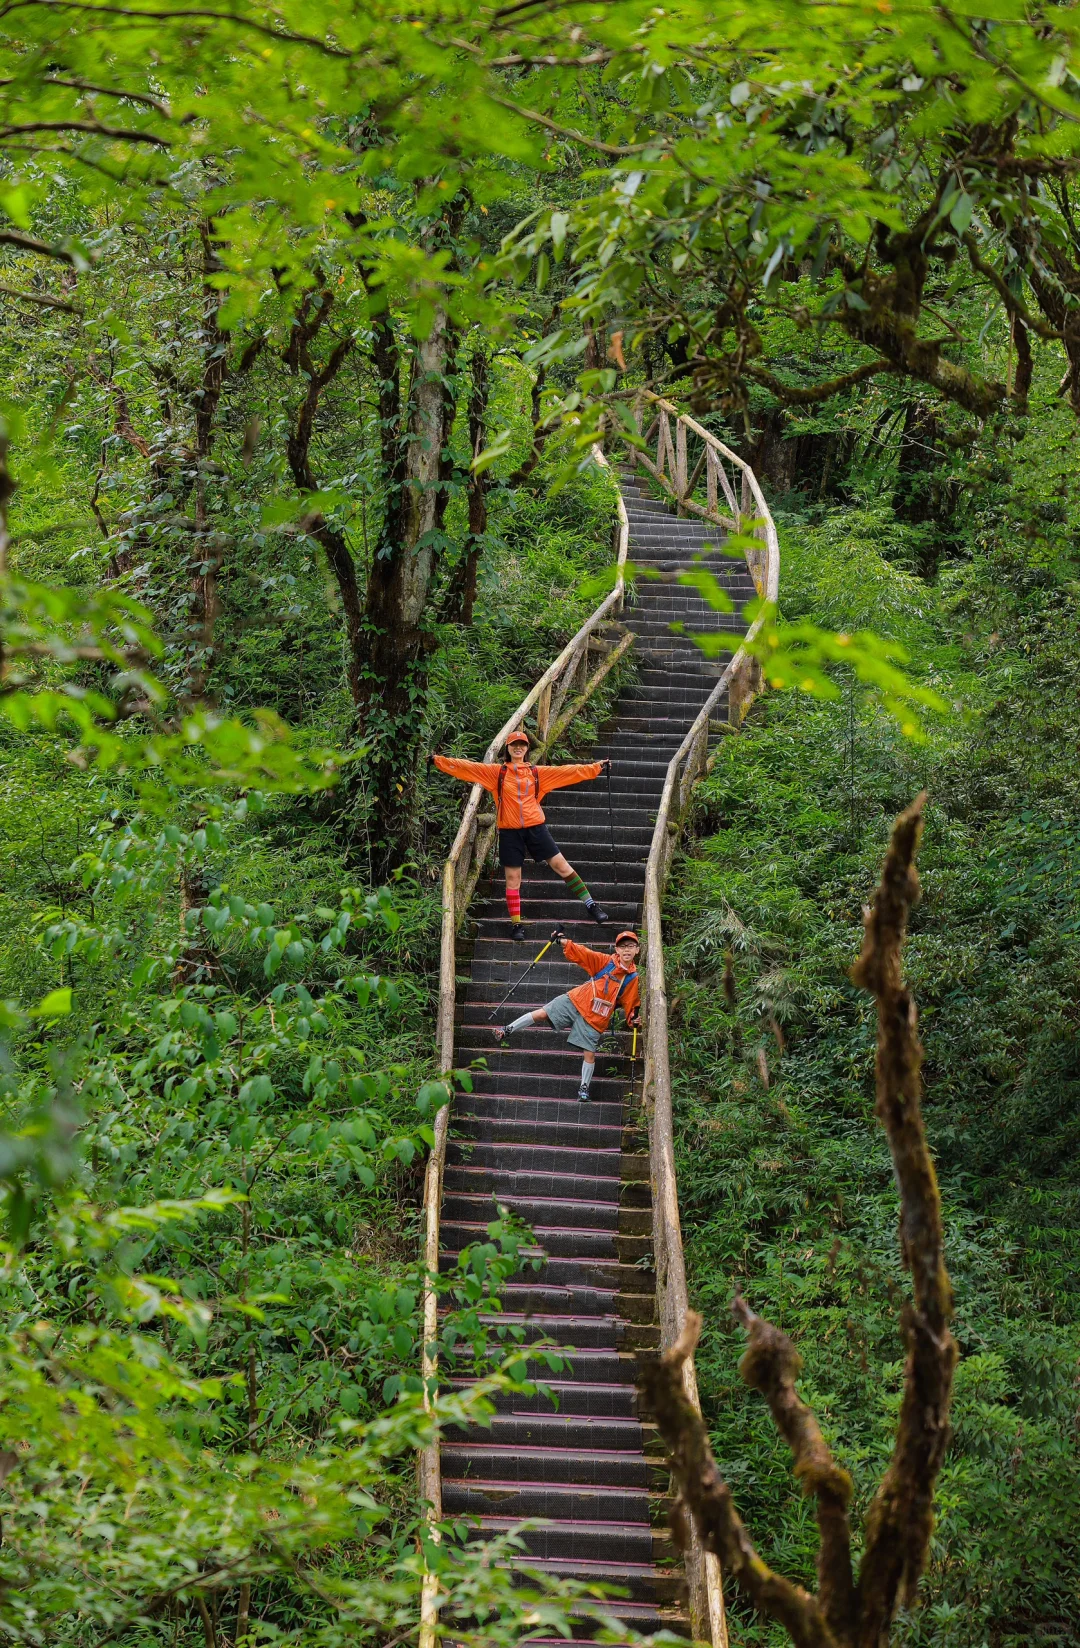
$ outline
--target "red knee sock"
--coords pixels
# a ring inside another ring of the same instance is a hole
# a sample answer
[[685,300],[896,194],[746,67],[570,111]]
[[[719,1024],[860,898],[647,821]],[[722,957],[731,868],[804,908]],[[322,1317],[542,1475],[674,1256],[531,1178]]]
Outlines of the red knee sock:
[[511,922],[521,922],[521,898],[520,889],[511,889],[507,887],[505,891],[506,902]]

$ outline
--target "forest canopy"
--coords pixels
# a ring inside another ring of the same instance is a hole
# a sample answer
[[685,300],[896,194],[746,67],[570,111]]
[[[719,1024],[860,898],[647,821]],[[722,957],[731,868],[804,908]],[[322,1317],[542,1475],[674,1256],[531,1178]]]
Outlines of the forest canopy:
[[[421,1574],[433,1570],[478,1647],[560,1634],[603,1602],[571,1581],[512,1583],[513,1534],[494,1550],[447,1523],[433,1543],[412,1476],[416,1448],[543,1373],[497,1316],[499,1292],[531,1255],[528,1233],[505,1209],[441,1278],[440,1352],[482,1379],[431,1404],[421,1382],[420,1178],[452,1085],[433,1054],[442,866],[461,799],[426,763],[433,747],[476,758],[609,586],[614,488],[589,457],[598,438],[613,459],[641,441],[643,393],[665,395],[753,465],[780,528],[782,587],[759,646],[771,687],[717,757],[674,871],[669,903],[677,1141],[706,1430],[768,1560],[812,1586],[808,1510],[734,1367],[724,1308],[734,1285],[804,1345],[809,1393],[865,1512],[900,1402],[895,1189],[873,1118],[872,1033],[846,973],[894,817],[928,786],[923,905],[913,914],[908,967],[924,1020],[927,1130],[941,1182],[959,1351],[954,1418],[923,1589],[904,1603],[892,1640],[975,1648],[1077,1640],[1078,1083],[1080,506],[1075,461],[1080,395],[1080,10],[988,0],[966,11],[924,0],[419,5],[23,0],[0,8],[0,1175],[4,1328],[0,1343],[0,1624],[20,1644],[403,1644],[417,1639]],[[761,1611],[730,1595],[732,1643],[783,1641]],[[617,678],[571,735],[584,753]]]

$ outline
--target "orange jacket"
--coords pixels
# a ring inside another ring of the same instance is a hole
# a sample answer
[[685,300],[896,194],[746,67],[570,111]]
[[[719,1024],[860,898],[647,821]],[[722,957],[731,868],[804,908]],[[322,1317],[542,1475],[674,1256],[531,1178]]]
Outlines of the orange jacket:
[[[466,782],[480,784],[497,798],[497,824],[500,829],[525,828],[545,822],[545,813],[538,802],[550,791],[598,777],[603,769],[602,762],[532,767],[525,764],[482,763],[434,755],[434,762],[438,769]],[[499,798],[499,773],[504,773],[501,798]]]
[[[568,992],[571,1001],[593,1029],[604,1031],[610,1028],[616,1001],[629,1022],[640,1007],[640,989],[636,966],[626,969],[618,957],[593,950],[572,940],[564,940],[562,946],[564,956],[590,974],[589,980]],[[613,967],[602,979],[595,976],[612,963]]]

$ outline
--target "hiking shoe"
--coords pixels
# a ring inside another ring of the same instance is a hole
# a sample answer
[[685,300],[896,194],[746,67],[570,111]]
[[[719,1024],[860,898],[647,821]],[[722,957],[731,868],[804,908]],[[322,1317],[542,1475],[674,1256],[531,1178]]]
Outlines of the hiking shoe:
[[578,1100],[584,1102],[590,1100],[590,1088],[583,1084],[579,1088],[577,1094]]
[[600,924],[606,924],[610,919],[608,913],[594,900],[587,908],[593,920]]
[[524,921],[509,923],[511,939],[515,942],[522,942],[526,937],[526,925]]

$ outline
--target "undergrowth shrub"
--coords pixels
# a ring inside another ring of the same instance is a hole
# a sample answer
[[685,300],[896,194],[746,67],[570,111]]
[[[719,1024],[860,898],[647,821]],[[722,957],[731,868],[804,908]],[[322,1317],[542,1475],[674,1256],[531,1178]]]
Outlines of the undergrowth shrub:
[[[680,1197],[694,1299],[708,1326],[699,1361],[703,1403],[717,1456],[767,1560],[811,1583],[816,1532],[763,1404],[740,1383],[727,1307],[733,1287],[796,1340],[807,1362],[801,1384],[864,1505],[890,1448],[903,1361],[896,1314],[907,1291],[896,1253],[889,1154],[873,1116],[873,1012],[846,976],[861,944],[861,906],[894,817],[922,786],[931,792],[920,868],[925,897],[914,913],[905,962],[925,1040],[926,1119],[941,1178],[961,1355],[954,1405],[955,1432],[939,1490],[939,1516],[921,1605],[902,1619],[895,1641],[959,1648],[1075,1638],[1080,1609],[1073,1577],[1080,1562],[1076,1368],[1080,1347],[1080,1128],[1080,945],[1076,807],[1080,798],[1067,698],[1057,697],[1043,720],[1048,680],[1072,682],[1078,626],[1063,567],[1033,580],[1018,548],[994,542],[929,586],[904,569],[903,529],[882,506],[784,519],[783,611],[851,630],[865,623],[910,649],[916,670],[956,708],[928,723],[926,742],[905,740],[890,719],[843,683],[834,702],[778,693],[758,701],[740,738],[725,741],[700,796],[695,839],[679,863],[670,890]],[[745,1643],[775,1639],[734,1607],[733,1632]],[[728,964],[737,987],[734,1010],[724,995]]]

